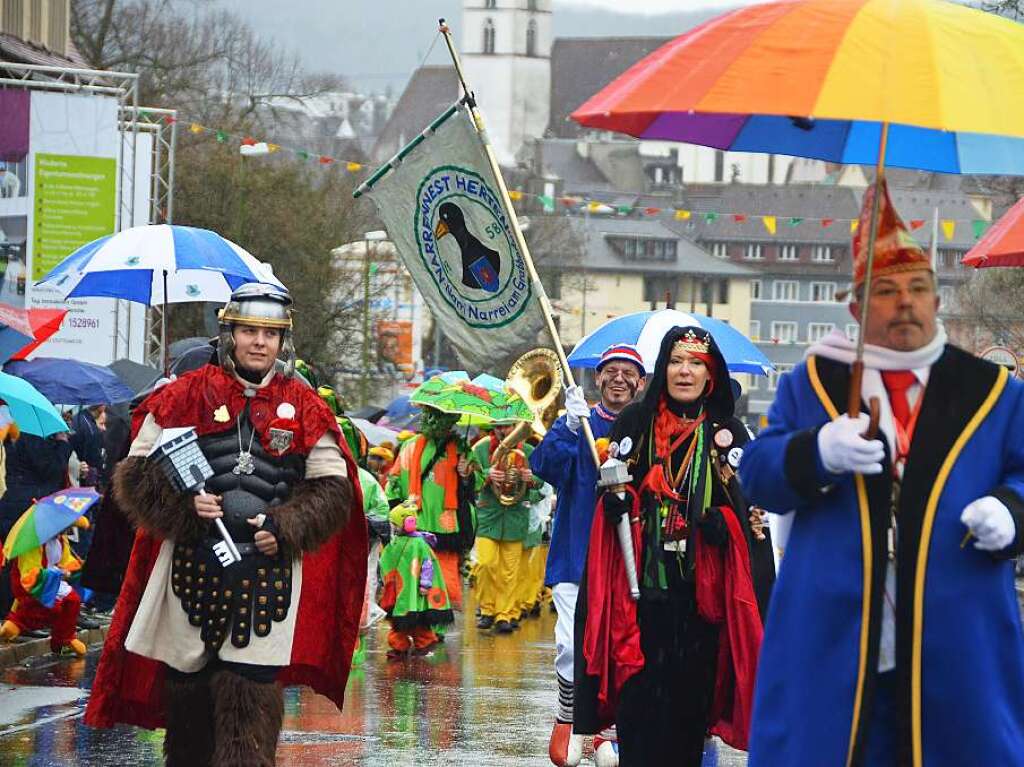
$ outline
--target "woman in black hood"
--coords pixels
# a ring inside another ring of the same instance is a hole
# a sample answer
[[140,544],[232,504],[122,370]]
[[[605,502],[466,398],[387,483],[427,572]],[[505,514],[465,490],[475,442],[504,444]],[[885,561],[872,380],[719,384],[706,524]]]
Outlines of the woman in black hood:
[[[743,649],[720,651],[721,621],[707,621],[698,605],[699,585],[720,604],[735,600],[735,593],[723,594],[724,582],[703,574],[710,546],[713,559],[735,563],[753,603],[752,559],[771,560],[771,546],[739,491],[735,471],[749,432],[733,415],[734,400],[726,363],[711,334],[699,327],[674,327],[664,337],[655,368],[642,399],[624,409],[612,430],[611,439],[632,478],[626,493],[604,492],[597,505],[604,521],[592,535],[589,560],[577,607],[575,729],[580,733],[598,732],[609,723],[609,686],[618,693],[612,696],[620,750],[620,764],[626,767],[671,765],[699,767],[709,728],[722,718],[750,719],[732,704],[752,689],[753,670],[743,665]],[[641,537],[638,579],[641,593],[639,602],[624,601],[611,611],[597,607],[615,588],[615,572],[623,568],[620,559],[602,560],[602,546],[624,513],[640,521],[633,534]],[[760,642],[760,617],[756,604],[742,614],[749,648]],[[744,721],[731,739],[743,748],[749,721]],[[732,679],[737,692],[722,694],[722,679]],[[608,658],[594,658],[607,643],[613,645]],[[765,599],[775,572],[773,567],[763,588]],[[587,624],[589,612],[603,616]],[[732,667],[724,675],[719,663]]]

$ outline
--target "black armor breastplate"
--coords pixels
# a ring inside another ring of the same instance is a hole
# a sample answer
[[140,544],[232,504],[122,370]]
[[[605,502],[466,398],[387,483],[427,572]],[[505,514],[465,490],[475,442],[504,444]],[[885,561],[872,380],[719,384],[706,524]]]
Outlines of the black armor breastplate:
[[[191,625],[200,629],[200,636],[208,650],[216,652],[229,635],[233,645],[240,648],[248,646],[253,630],[260,638],[269,635],[272,624],[286,619],[291,603],[291,564],[278,556],[272,558],[259,553],[253,543],[256,528],[246,520],[272,509],[287,500],[294,484],[304,476],[305,457],[296,455],[272,456],[263,449],[259,433],[254,437],[247,406],[235,428],[198,438],[198,442],[214,473],[205,486],[207,492],[222,496],[223,521],[239,549],[243,560],[224,568],[212,548],[220,540],[211,524],[211,536],[195,543],[179,543],[175,546],[172,570],[172,591],[179,599]],[[244,471],[246,461],[239,461],[240,451],[249,451],[252,457],[251,474]],[[239,451],[239,432],[242,447]]]

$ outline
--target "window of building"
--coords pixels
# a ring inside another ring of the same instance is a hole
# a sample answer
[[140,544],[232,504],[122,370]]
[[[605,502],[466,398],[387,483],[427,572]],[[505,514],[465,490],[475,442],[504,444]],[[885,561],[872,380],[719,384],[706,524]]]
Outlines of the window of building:
[[747,387],[747,391],[749,392],[758,390],[759,386],[759,380],[762,376],[751,374],[749,384]]
[[711,253],[715,256],[723,259],[728,257],[728,244],[724,242],[716,242],[711,244]]
[[761,324],[759,320],[751,320],[749,323],[749,336],[751,340],[756,341],[760,341],[760,328]]
[[534,57],[537,55],[536,51],[537,25],[535,20],[531,19],[528,24],[526,34],[526,55],[529,57]]
[[761,260],[763,257],[762,245],[757,243],[747,244],[745,255],[746,259],[751,260]]
[[853,342],[857,341],[859,337],[859,324],[855,323],[847,323],[845,329],[846,335],[849,340]]
[[496,7],[496,0],[485,0],[485,8],[488,9],[495,9]]
[[833,261],[832,248],[828,245],[816,245],[812,251],[812,260],[818,262],[829,262]]
[[769,391],[773,391],[777,390],[779,378],[786,373],[790,372],[794,367],[794,365],[790,363],[775,363],[775,369],[769,373],[768,382],[768,387]]
[[528,0],[527,8],[531,12],[537,12],[537,4],[536,0]]
[[749,287],[750,285],[750,296],[751,300],[760,300],[762,297],[762,283],[760,279],[750,280]]
[[787,280],[777,280],[773,283],[772,300],[777,301],[785,301],[794,302],[799,300],[799,293],[798,291],[799,285],[797,281]]
[[956,291],[954,287],[950,285],[943,285],[938,288],[938,292],[940,300],[940,310],[946,312],[955,311],[956,307]]
[[725,162],[724,151],[720,150],[716,150],[715,153],[714,182],[724,182],[724,174]]
[[718,279],[717,303],[722,304],[729,304],[729,279]]
[[808,324],[808,343],[815,343],[835,329],[834,323],[819,323],[813,322]]
[[794,261],[798,260],[798,247],[795,245],[782,245],[779,249],[779,260],[784,261]]
[[637,255],[637,241],[633,239],[625,239],[623,242],[623,254],[628,259],[635,259]]
[[495,54],[495,41],[496,37],[495,28],[492,20],[488,18],[485,22],[483,32],[483,54]]
[[706,306],[707,305],[712,303],[713,299],[713,283],[709,280],[701,280],[700,285],[700,303]]
[[815,302],[834,302],[837,286],[835,282],[811,282],[811,300]]
[[619,250],[625,260],[637,260],[671,262],[676,260],[678,245],[677,240],[645,238],[615,237],[608,240]]
[[644,276],[643,290],[645,302],[663,302],[667,299],[673,299],[677,297],[677,286],[675,277],[672,275],[654,274],[649,274]]
[[773,321],[771,325],[771,335],[773,342],[782,343],[796,343],[798,339],[798,327],[796,321]]

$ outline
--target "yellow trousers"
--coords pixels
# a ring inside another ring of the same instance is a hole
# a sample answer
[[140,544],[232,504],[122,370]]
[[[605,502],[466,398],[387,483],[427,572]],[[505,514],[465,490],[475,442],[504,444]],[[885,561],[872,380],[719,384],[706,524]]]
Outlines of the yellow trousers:
[[519,575],[524,552],[521,541],[501,541],[479,536],[476,541],[476,551],[479,570],[477,578],[480,611],[482,615],[494,617],[495,621],[509,621],[518,617],[520,611],[517,602],[519,585]]
[[519,585],[517,600],[518,605],[521,612],[528,612],[540,598],[544,587],[544,579],[548,545],[538,545],[530,549],[524,551],[520,566]]

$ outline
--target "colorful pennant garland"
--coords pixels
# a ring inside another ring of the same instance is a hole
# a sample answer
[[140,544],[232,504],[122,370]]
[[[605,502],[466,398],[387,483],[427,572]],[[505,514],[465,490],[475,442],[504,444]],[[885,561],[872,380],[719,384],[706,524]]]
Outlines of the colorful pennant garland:
[[[759,218],[765,230],[772,236],[777,236],[779,216],[772,214],[740,212],[700,211],[671,207],[634,206],[626,204],[614,205],[570,195],[558,196],[532,194],[518,190],[509,190],[509,196],[512,201],[535,200],[546,213],[554,213],[559,206],[565,209],[578,209],[588,213],[626,216],[636,214],[646,217],[670,217],[677,221],[691,221],[695,215],[701,217],[705,224],[713,224],[721,218],[736,224],[750,223]],[[312,161],[325,168],[338,166],[353,174],[369,171],[373,169],[362,162],[337,158],[306,150],[263,141],[249,135],[239,136],[224,130],[212,128],[191,121],[187,128],[194,135],[211,134],[218,143],[238,142],[240,153],[246,156],[271,154],[284,150],[304,161]],[[969,223],[975,240],[979,239],[993,223],[982,219],[941,219],[940,224],[946,241],[951,241],[955,235],[957,222]],[[859,223],[857,219],[828,218],[806,219],[802,217],[788,216],[782,218],[787,227],[795,229],[808,222],[815,222],[822,228],[827,228],[838,222],[848,222],[850,233],[855,233]],[[919,230],[929,222],[923,219],[913,219],[908,222],[911,230]],[[164,122],[175,122],[174,116],[167,116]]]

